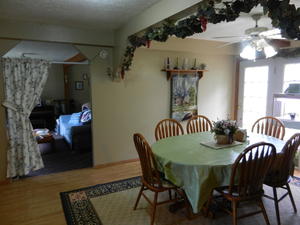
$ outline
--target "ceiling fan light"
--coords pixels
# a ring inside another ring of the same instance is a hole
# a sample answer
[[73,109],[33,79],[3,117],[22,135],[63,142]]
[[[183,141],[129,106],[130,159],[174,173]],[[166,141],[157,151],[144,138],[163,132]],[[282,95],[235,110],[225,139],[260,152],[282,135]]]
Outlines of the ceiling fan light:
[[240,54],[240,57],[245,58],[243,59],[254,60],[256,57],[256,52],[255,47],[254,49],[251,45],[247,45],[242,51]]
[[264,52],[266,56],[266,58],[268,58],[272,57],[277,54],[277,52],[272,46],[268,46],[264,48]]

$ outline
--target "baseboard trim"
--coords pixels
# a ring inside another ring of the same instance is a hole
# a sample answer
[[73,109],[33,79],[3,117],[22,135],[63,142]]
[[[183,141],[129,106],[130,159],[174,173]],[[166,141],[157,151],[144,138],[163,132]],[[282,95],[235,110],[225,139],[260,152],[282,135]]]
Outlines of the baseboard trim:
[[124,164],[128,163],[135,162],[139,161],[139,158],[135,158],[135,159],[122,160],[122,161],[107,163],[103,164],[95,165],[93,168],[97,169],[102,168],[113,166]]
[[0,185],[5,185],[11,183],[11,179],[7,178],[5,180],[1,180],[0,183]]

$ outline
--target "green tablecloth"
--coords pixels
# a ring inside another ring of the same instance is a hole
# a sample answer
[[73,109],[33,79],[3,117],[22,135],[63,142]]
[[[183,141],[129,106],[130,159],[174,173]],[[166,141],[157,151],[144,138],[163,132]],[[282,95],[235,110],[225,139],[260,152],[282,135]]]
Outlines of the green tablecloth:
[[284,144],[284,142],[278,139],[264,135],[250,134],[249,140],[241,145],[216,150],[200,144],[200,142],[208,142],[213,140],[213,135],[209,132],[205,132],[201,133],[191,134],[161,139],[152,145],[152,149],[157,161],[159,169],[165,174],[165,178],[169,180],[176,185],[184,189],[193,209],[194,213],[198,213],[202,207],[204,203],[208,200],[210,193],[213,188],[225,185],[229,185],[231,170],[231,166],[234,162],[236,158],[248,145],[263,141],[271,143],[275,145],[278,152],[280,152]]

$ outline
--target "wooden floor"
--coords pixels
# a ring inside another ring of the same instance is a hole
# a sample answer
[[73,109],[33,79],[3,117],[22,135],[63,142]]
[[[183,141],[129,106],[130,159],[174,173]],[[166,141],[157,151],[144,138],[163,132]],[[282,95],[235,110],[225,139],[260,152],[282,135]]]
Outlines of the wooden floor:
[[49,175],[22,179],[9,184],[0,186],[0,224],[7,225],[66,225],[64,216],[60,200],[59,193],[89,186],[137,176],[141,174],[140,169],[139,162],[131,162],[97,169],[91,168],[71,171]]
[[[89,186],[137,176],[141,174],[139,162],[131,162],[97,169],[91,168],[71,171],[49,175],[22,179],[6,185],[0,185],[0,224],[7,225],[66,225],[64,216],[60,200],[59,193]],[[300,177],[300,171],[296,171],[295,175]]]

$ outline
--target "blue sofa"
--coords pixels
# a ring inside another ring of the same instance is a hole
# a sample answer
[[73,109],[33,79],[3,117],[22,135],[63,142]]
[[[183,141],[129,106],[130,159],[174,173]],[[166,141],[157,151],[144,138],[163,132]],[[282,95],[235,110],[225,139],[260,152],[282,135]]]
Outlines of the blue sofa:
[[62,136],[63,136],[65,140],[73,151],[90,151],[92,147],[91,123],[85,124],[81,123],[80,120],[81,112],[79,113],[74,113],[70,115],[62,115],[58,118],[57,123],[57,133]]

